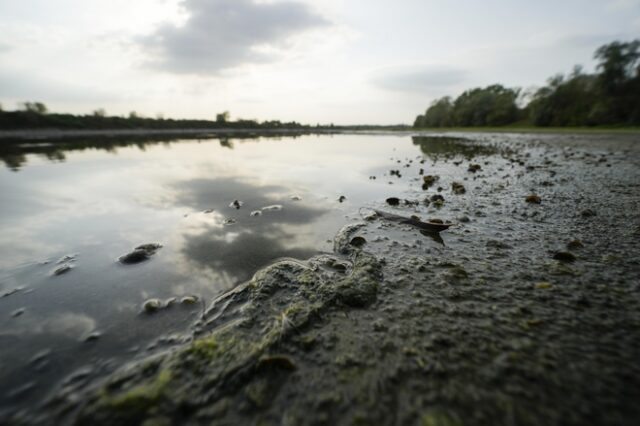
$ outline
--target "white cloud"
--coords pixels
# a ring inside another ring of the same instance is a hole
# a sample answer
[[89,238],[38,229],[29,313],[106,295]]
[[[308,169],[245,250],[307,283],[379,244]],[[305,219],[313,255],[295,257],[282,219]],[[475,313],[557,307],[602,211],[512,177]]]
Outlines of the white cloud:
[[259,3],[252,0],[185,0],[183,5],[188,16],[182,26],[171,23],[162,24],[151,34],[140,39],[140,44],[149,50],[153,58],[149,65],[174,73],[208,75],[218,74],[222,70],[249,63],[259,63],[273,60],[281,49],[291,37],[307,30],[328,25],[328,21],[304,4],[292,1],[273,3]]

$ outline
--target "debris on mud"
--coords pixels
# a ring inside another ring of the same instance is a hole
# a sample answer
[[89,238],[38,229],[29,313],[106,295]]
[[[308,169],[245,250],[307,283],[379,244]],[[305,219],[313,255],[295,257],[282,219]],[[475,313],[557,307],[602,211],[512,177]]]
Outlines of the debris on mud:
[[385,212],[378,210],[374,211],[382,218],[386,220],[402,224],[407,224],[426,231],[438,233],[447,229],[454,224],[448,223],[439,223],[435,221],[424,222],[413,216],[409,218]]

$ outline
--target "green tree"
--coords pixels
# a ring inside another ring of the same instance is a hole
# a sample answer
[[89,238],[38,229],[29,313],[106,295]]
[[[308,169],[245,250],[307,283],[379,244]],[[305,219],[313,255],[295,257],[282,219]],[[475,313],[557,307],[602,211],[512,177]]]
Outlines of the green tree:
[[46,105],[40,102],[25,102],[21,104],[21,107],[24,111],[41,115],[47,114],[48,110],[46,106]]
[[228,122],[230,117],[230,115],[228,111],[224,111],[224,112],[216,114],[216,122],[220,124],[223,124]]

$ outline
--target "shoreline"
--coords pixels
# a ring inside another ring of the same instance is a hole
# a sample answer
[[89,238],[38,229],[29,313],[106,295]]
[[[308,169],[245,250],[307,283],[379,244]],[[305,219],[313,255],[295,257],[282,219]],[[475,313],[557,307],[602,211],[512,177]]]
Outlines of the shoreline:
[[333,129],[319,128],[289,128],[271,129],[249,128],[245,129],[231,128],[214,128],[210,129],[202,128],[156,129],[141,128],[129,129],[75,129],[71,130],[49,129],[0,130],[0,140],[56,140],[89,137],[105,138],[159,136],[199,136],[203,137],[232,136],[236,135],[243,136],[297,135],[320,134],[392,134],[459,133],[542,134],[585,134],[602,135],[613,134],[640,135],[640,128],[631,127],[611,128],[559,127],[544,128],[540,127],[472,127],[391,129],[387,128],[363,128],[337,127]]

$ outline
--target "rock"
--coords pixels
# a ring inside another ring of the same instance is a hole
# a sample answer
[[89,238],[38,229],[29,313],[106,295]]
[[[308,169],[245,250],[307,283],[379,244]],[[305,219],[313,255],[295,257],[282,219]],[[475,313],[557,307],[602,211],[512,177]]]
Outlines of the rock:
[[387,204],[391,205],[392,206],[398,206],[400,203],[400,199],[396,197],[391,197],[386,199]]
[[[212,209],[208,209],[206,210],[202,213],[208,214],[212,213],[216,210]],[[185,217],[187,216],[186,214]]]
[[283,209],[283,206],[281,205],[270,205],[262,208],[263,211],[279,211]]
[[303,198],[297,195],[294,195],[289,198],[293,201],[301,201],[302,199]]
[[251,217],[255,217],[260,216],[262,215],[262,211],[258,210],[254,210],[256,211],[252,211],[250,214]]
[[430,198],[431,202],[435,202],[440,201],[444,202],[444,197],[442,195],[438,194],[435,194]]
[[229,204],[229,207],[236,208],[236,209],[240,209],[243,204],[244,203],[240,201],[236,199],[237,200],[235,200]]
[[123,264],[134,264],[142,262],[147,260],[159,250],[163,246],[158,243],[148,243],[141,245],[137,246],[133,251],[124,255],[119,258],[119,262]]
[[348,199],[345,196],[341,195],[338,200],[341,204],[342,203]]
[[537,204],[541,204],[541,199],[538,195],[534,194],[533,194],[526,196],[525,201],[528,203]]
[[62,265],[53,271],[53,275],[56,276],[58,276],[66,273],[73,269],[73,266],[69,264],[64,264]]
[[571,253],[567,252],[557,252],[553,255],[553,259],[563,262],[574,262],[576,259],[575,255]]
[[222,224],[227,226],[236,224],[238,222],[235,219],[229,218],[222,222],[224,223]]
[[439,180],[439,176],[435,175],[427,175],[423,176],[423,184],[422,188],[425,190],[431,187],[435,182]]
[[99,332],[93,332],[87,336],[84,340],[86,342],[90,342],[98,340],[101,336],[101,333]]
[[466,189],[463,184],[462,184],[458,182],[453,182],[451,186],[452,186],[452,189],[453,193],[459,195],[464,194],[466,193]]
[[472,173],[476,173],[478,171],[482,170],[482,167],[478,164],[470,164],[468,168],[468,171]]
[[180,303],[180,304],[185,305],[192,305],[197,303],[198,301],[198,297],[196,296],[185,296],[181,298]]
[[470,222],[470,218],[467,216],[461,216],[457,219],[459,222],[466,223]]
[[594,217],[597,215],[595,211],[591,209],[585,209],[579,214],[584,218]]
[[119,258],[119,262],[123,264],[133,264],[140,263],[149,259],[150,259],[151,255],[148,251],[140,249],[136,249],[131,252],[124,255]]
[[19,308],[11,313],[11,317],[18,317],[25,313],[25,308]]
[[163,308],[163,306],[162,301],[156,298],[153,298],[148,300],[143,303],[143,311],[147,313],[154,313]]

